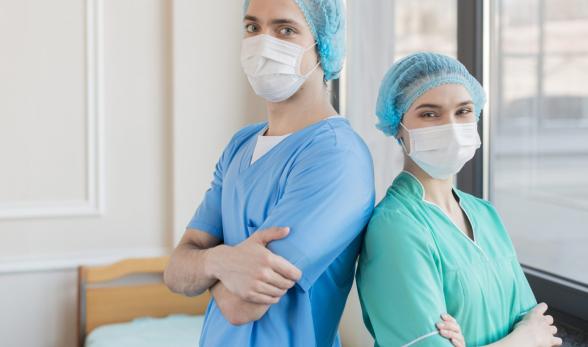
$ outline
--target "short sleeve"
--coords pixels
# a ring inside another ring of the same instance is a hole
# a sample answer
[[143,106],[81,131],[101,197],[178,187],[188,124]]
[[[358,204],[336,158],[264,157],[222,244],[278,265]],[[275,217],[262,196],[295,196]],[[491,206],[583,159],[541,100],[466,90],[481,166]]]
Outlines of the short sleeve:
[[330,145],[316,146],[300,156],[288,175],[283,195],[258,230],[279,226],[290,227],[290,233],[285,239],[272,242],[267,246],[272,252],[285,258],[303,272],[298,284],[306,292],[335,259],[355,240],[360,237],[372,213],[374,201],[373,168],[369,152],[346,149]]
[[[513,268],[514,281],[517,289],[516,294],[518,297],[519,306],[512,309],[516,310],[513,312],[514,320],[513,325],[518,322],[533,308],[537,305],[537,301],[518,259],[515,248],[504,224],[495,206],[489,202],[484,200],[478,199],[480,201],[487,207],[489,215],[496,225],[495,231],[500,231],[500,233],[496,232],[492,234],[494,239],[501,237],[507,248],[514,256],[511,265]],[[497,241],[494,241],[494,245],[496,245]]]
[[537,301],[528,281],[524,273],[522,268],[517,260],[513,267],[514,267],[513,272],[515,275],[515,281],[517,290],[517,294],[519,297],[520,306],[518,312],[512,312],[515,316],[514,323],[513,325],[517,323],[524,318],[525,315],[530,311],[537,305]]
[[360,257],[357,278],[358,289],[365,323],[379,346],[452,346],[451,342],[439,335],[435,323],[441,320],[440,315],[446,312],[442,280],[438,265],[438,259],[430,235],[407,215],[397,210],[378,209],[370,221]]
[[226,169],[230,162],[232,144],[232,140],[223,152],[215,167],[212,181],[210,187],[206,192],[202,201],[187,226],[188,229],[197,229],[207,233],[223,241],[222,225],[221,202],[223,178]]

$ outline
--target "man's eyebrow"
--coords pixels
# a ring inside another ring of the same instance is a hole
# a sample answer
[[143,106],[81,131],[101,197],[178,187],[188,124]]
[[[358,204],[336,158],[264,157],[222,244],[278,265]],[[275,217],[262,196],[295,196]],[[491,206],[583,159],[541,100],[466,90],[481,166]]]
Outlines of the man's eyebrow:
[[245,15],[244,18],[244,20],[247,20],[256,22],[258,21],[257,17],[249,15]]
[[[301,25],[296,21],[291,19],[282,18],[280,19],[275,19],[271,21],[272,26],[273,25],[288,24],[292,25],[297,26]],[[258,22],[260,20],[256,17],[251,15],[245,15],[243,20],[246,21]]]
[[299,23],[293,20],[289,19],[275,19],[270,22],[274,25],[283,24],[288,24],[298,26],[299,24]]

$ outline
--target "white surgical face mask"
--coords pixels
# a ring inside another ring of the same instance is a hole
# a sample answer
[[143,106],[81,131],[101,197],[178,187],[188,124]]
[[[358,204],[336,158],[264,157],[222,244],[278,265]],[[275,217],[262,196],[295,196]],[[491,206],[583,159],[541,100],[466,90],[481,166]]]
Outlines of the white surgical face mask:
[[410,152],[407,151],[404,142],[400,141],[405,151],[417,165],[432,177],[438,179],[446,179],[459,172],[464,165],[473,158],[474,154],[481,144],[480,138],[477,129],[477,122],[457,124],[453,123],[442,125],[408,130],[401,122],[401,126],[409,133]]
[[271,102],[280,102],[289,98],[297,92],[306,80],[314,71],[319,65],[319,63],[309,72],[303,76],[301,73],[301,63],[305,53],[317,44],[314,44],[307,48],[263,34],[244,39],[242,43],[241,62],[244,71],[247,76],[250,83],[256,94]]

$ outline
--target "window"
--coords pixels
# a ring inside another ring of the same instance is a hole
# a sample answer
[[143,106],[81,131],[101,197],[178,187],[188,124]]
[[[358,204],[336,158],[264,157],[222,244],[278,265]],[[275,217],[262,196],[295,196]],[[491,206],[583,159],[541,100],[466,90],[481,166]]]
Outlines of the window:
[[492,33],[495,42],[491,60],[491,121],[490,197],[499,210],[514,242],[521,262],[530,267],[583,283],[588,284],[588,185],[588,4],[586,0],[525,0],[509,1],[495,1],[496,25]]
[[421,0],[417,1],[411,0],[395,0],[395,15],[394,19],[395,27],[394,38],[395,50],[394,55],[396,60],[414,52],[421,51],[432,51],[454,57],[457,57],[457,4],[455,0]]

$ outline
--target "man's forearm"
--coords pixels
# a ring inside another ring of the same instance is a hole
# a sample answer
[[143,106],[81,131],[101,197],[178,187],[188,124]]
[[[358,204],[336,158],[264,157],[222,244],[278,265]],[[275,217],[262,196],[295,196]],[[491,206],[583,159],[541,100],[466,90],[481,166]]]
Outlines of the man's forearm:
[[184,244],[177,247],[171,257],[170,262],[164,273],[164,280],[167,286],[174,292],[190,296],[195,296],[200,294],[212,287],[218,280],[210,266],[214,262],[213,258],[223,245],[218,246],[206,249],[202,249],[190,244]]
[[219,281],[211,287],[211,292],[221,312],[227,321],[234,325],[242,325],[260,319],[267,311],[269,309],[270,305],[257,304],[248,302],[240,298],[231,292]]

